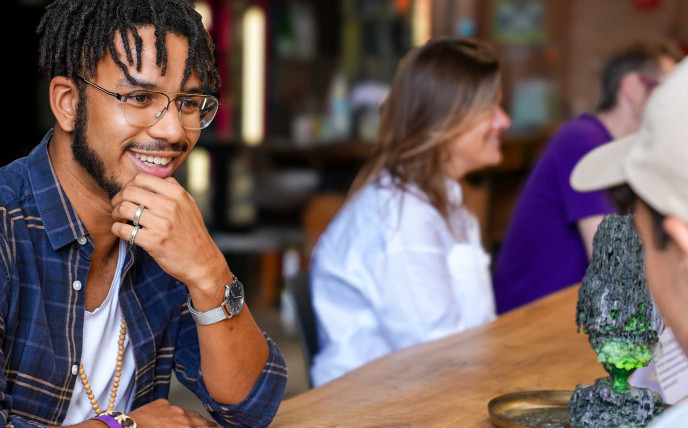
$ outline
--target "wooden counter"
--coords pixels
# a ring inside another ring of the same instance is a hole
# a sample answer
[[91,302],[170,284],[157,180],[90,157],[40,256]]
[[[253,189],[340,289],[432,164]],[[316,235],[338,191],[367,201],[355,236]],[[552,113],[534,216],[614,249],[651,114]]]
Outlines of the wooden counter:
[[493,427],[488,418],[487,404],[490,399],[502,394],[519,391],[556,389],[573,390],[578,383],[592,384],[595,379],[606,375],[589,345],[585,333],[576,334],[575,311],[578,287],[574,286],[550,296],[531,305],[508,313],[488,325],[446,338],[399,351],[372,362],[329,383],[283,402],[271,427],[402,427],[413,426],[454,427]]

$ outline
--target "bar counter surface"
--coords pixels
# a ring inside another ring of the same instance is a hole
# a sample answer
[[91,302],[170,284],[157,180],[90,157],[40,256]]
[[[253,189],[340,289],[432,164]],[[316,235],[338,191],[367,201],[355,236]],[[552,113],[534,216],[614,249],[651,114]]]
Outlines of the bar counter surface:
[[578,286],[573,286],[506,314],[493,322],[478,328],[396,352],[376,360],[329,383],[283,402],[271,427],[406,427],[410,426],[451,427],[493,427],[488,415],[487,404],[492,398],[507,393],[532,390],[573,390],[578,383],[592,384],[596,378],[606,375],[584,333],[577,333],[575,319]]

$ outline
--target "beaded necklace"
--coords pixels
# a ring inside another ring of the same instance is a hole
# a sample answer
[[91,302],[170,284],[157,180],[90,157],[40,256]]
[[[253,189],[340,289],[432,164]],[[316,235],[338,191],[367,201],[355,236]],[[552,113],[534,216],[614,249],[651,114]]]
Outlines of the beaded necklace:
[[[121,326],[118,344],[118,351],[117,362],[114,380],[107,409],[108,412],[113,410],[121,375],[124,351],[124,343],[127,328],[123,317],[121,320]],[[84,387],[84,391],[87,395],[94,410],[98,415],[103,412],[100,408],[89,383],[82,363],[80,364],[79,373],[82,383]]]

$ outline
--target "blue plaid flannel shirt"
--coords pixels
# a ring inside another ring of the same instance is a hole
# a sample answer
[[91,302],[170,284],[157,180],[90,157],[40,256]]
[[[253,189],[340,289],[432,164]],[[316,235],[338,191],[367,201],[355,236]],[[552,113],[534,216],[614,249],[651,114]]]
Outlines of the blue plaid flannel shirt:
[[[3,369],[0,379],[0,420],[3,426],[21,427],[60,424],[66,414],[77,377],[72,369],[79,364],[83,342],[85,288],[78,291],[71,285],[77,280],[86,285],[93,242],[62,189],[49,161],[47,146],[52,134],[51,130],[28,157],[20,159],[0,169],[0,364]],[[260,377],[247,398],[236,406],[219,404],[209,396],[200,373],[200,357],[196,326],[186,306],[186,288],[178,281],[165,273],[146,252],[134,246],[127,254],[120,293],[120,304],[129,329],[136,364],[133,409],[168,395],[173,368],[179,380],[198,396],[215,420],[225,426],[267,426],[276,412],[284,392],[287,376],[285,363],[277,345],[268,338],[270,357]]]

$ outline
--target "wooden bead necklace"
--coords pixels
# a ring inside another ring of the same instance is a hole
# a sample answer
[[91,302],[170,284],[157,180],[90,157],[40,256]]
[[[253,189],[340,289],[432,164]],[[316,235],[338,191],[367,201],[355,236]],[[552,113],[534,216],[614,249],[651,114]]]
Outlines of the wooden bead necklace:
[[[114,380],[107,409],[107,411],[113,411],[122,369],[124,350],[124,342],[126,335],[126,324],[123,317],[121,320],[121,326],[118,344],[118,351],[117,362]],[[94,410],[98,415],[103,412],[100,408],[89,383],[82,363],[80,364],[79,373],[84,389],[84,391],[87,395]]]

